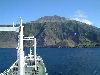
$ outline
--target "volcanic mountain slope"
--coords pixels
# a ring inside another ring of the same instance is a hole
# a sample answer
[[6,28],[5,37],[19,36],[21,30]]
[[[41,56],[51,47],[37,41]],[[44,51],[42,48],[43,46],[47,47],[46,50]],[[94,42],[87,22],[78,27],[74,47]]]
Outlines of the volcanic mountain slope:
[[[84,48],[89,47],[87,48],[94,47],[100,47],[100,29],[91,25],[88,25],[88,24],[73,20],[68,19],[68,18],[57,16],[45,16],[43,17],[42,17],[35,21],[33,21],[26,23],[22,24],[24,25],[24,32],[25,30],[24,35],[27,36],[34,35],[37,39],[37,46],[40,47],[66,47],[70,48],[68,47],[74,48],[72,47]],[[16,36],[17,35],[12,35],[11,32],[7,32],[9,33],[8,37],[12,36],[13,38],[11,39],[17,39]],[[7,40],[4,38],[0,39],[0,41],[5,40],[9,42],[9,40]],[[28,43],[30,42],[25,42],[25,46],[28,46]],[[5,46],[5,47],[8,45],[4,45],[1,47]],[[14,45],[14,40],[13,43]],[[0,46],[2,43],[0,42],[1,43]]]

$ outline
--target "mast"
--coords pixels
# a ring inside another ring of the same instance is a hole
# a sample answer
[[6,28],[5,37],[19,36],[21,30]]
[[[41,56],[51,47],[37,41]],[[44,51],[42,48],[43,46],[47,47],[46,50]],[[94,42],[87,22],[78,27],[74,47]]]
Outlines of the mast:
[[13,23],[13,28],[14,26],[14,21]]
[[19,32],[19,39],[18,43],[19,41],[18,53],[18,57],[19,61],[18,66],[18,70],[19,72],[18,71],[19,75],[24,75],[24,65],[25,65],[24,61],[24,57],[23,44],[23,27],[25,26],[22,26],[22,19],[20,19],[20,23]]
[[36,61],[37,57],[36,59],[36,38],[34,38],[34,54],[35,66],[35,70],[37,70],[37,66]]

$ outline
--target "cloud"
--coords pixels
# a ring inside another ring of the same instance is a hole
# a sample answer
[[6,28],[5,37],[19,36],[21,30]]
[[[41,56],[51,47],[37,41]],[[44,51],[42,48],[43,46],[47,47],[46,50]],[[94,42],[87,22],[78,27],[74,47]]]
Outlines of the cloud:
[[86,13],[80,10],[78,10],[76,11],[74,16],[76,17],[87,18],[88,16],[84,14]]
[[82,22],[87,24],[92,25],[92,22],[87,19],[88,17],[88,16],[84,14],[86,13],[80,10],[78,10],[74,13],[76,14],[72,17],[71,18],[71,19]]

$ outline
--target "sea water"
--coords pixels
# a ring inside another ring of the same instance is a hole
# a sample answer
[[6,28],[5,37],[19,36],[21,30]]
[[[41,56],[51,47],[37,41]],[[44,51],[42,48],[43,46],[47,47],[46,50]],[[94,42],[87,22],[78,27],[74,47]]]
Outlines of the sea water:
[[[48,75],[100,75],[100,48],[38,48],[37,50],[37,54],[41,56],[43,59],[47,69]],[[0,48],[0,72],[2,72],[6,69],[10,67],[16,60],[17,56],[17,50],[13,48]],[[29,52],[29,50],[27,49],[25,49],[25,54],[26,56]]]

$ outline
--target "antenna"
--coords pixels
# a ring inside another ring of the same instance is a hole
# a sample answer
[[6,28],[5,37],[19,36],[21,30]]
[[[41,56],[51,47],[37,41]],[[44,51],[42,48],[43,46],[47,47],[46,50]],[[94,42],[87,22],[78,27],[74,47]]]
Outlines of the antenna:
[[22,26],[22,22],[23,22],[21,15],[19,18],[19,22],[20,26]]
[[13,28],[14,26],[14,21],[13,23]]

